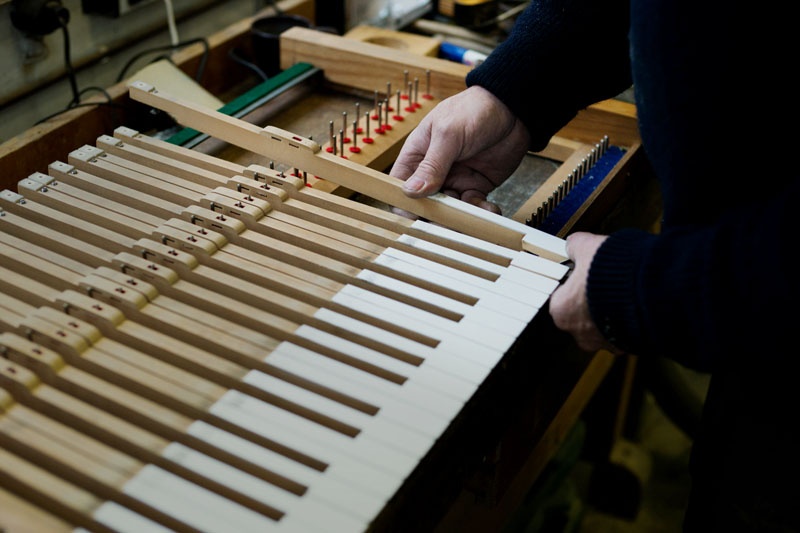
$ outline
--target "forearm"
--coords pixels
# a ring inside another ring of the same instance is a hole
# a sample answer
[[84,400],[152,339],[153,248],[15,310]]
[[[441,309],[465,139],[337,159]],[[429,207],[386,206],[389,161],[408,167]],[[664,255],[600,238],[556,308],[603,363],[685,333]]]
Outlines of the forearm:
[[630,86],[630,67],[628,51],[628,3],[623,0],[600,2],[589,0],[540,0],[533,2],[518,18],[508,39],[498,46],[482,65],[471,71],[467,78],[467,85],[481,85],[501,99],[525,124],[531,135],[531,148],[536,149],[543,148],[555,132],[566,124],[581,109],[594,102],[615,96]]

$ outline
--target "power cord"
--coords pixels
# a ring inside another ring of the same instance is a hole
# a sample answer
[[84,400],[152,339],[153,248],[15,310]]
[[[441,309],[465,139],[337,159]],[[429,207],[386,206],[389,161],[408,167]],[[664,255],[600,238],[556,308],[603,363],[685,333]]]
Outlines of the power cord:
[[118,83],[124,80],[128,71],[134,63],[146,55],[158,52],[169,51],[174,50],[198,43],[202,44],[204,48],[204,52],[200,59],[197,70],[195,74],[195,80],[200,82],[204,73],[209,53],[209,42],[204,38],[195,38],[174,44],[156,47],[144,50],[140,52],[130,59],[123,68],[115,81]]
[[268,80],[269,76],[257,65],[251,61],[241,56],[239,50],[233,47],[228,53],[229,58],[235,62],[251,70],[260,78],[262,82]]
[[[62,4],[60,0],[13,0],[10,13],[12,24],[27,35],[40,38],[61,28],[63,37],[65,69],[72,96],[66,108],[37,121],[35,126],[43,122],[74,108],[92,105],[109,105],[112,99],[105,89],[98,87],[89,87],[79,90],[75,71],[71,59],[71,46],[68,25],[70,18],[70,12]],[[81,96],[90,91],[102,92],[106,98],[106,102],[81,104]]]

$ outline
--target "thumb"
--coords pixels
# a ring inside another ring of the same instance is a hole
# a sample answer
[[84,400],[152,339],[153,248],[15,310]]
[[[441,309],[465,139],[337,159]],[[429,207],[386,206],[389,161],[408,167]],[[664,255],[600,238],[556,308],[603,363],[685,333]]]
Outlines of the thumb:
[[444,140],[447,136],[432,137],[427,151],[412,174],[406,179],[403,185],[403,190],[408,197],[418,198],[432,195],[440,190],[451,167],[458,156],[460,148],[458,142],[453,142],[451,135],[449,140]]

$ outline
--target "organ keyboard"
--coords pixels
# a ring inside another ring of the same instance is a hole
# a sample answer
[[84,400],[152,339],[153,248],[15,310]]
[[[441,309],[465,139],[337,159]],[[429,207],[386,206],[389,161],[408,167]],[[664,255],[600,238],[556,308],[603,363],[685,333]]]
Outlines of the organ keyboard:
[[[403,217],[303,186],[303,179],[261,166],[245,167],[187,150],[122,127],[50,164],[47,173],[35,172],[0,194],[0,350],[4,355],[0,377],[0,486],[63,519],[65,527],[91,531],[366,531],[497,366],[567,273],[561,240],[547,235],[542,256],[523,251],[540,233],[525,226],[445,204],[445,218],[457,212],[450,227]],[[353,170],[323,161],[327,180]],[[307,150],[304,165],[324,155]],[[477,229],[478,238],[454,229]],[[422,212],[438,219],[439,210]],[[500,244],[485,237],[500,234]]]

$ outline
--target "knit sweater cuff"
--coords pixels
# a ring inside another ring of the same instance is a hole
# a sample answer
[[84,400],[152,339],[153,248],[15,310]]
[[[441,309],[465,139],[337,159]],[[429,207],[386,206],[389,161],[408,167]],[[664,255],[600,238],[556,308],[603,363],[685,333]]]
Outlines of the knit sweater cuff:
[[621,230],[608,237],[597,251],[591,264],[587,285],[587,296],[591,317],[607,340],[619,348],[629,352],[636,352],[641,343],[642,335],[642,326],[635,296],[637,292],[636,287],[639,282],[638,273],[643,250],[647,247],[643,242],[653,237],[649,233],[637,230]]

